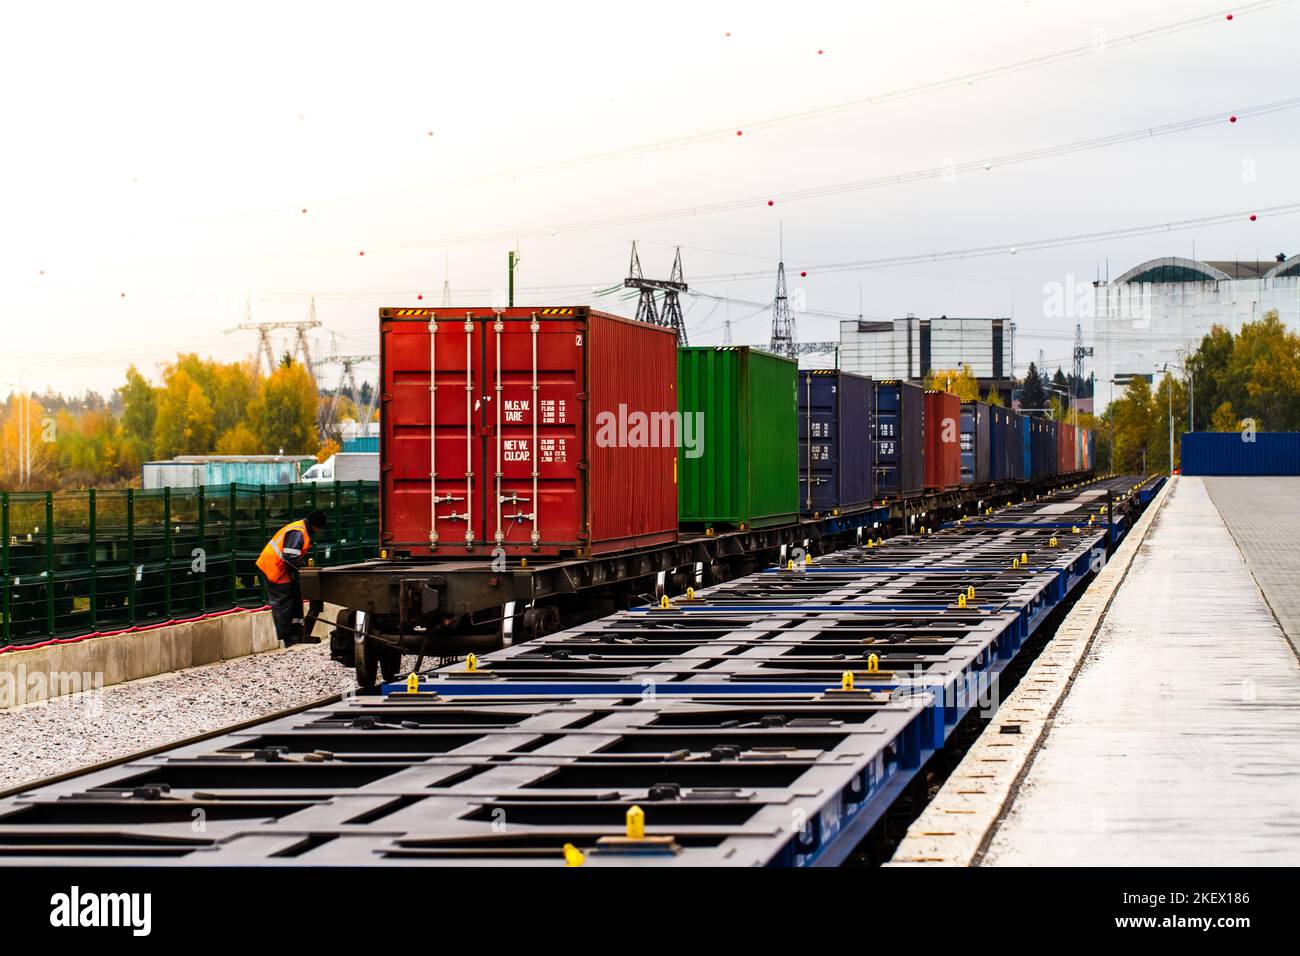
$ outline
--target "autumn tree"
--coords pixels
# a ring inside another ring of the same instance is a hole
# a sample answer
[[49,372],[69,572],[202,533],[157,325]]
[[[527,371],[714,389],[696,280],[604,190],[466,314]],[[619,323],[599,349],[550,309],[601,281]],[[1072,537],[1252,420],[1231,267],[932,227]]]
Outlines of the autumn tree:
[[962,401],[974,401],[980,398],[978,382],[969,364],[963,364],[960,369],[932,369],[924,378],[924,387],[928,389],[948,392],[957,395]]
[[1215,410],[1211,418],[1210,430],[1214,432],[1235,432],[1240,430],[1241,423],[1233,411],[1231,402],[1222,402]]
[[214,441],[212,404],[200,386],[184,368],[171,367],[165,376],[165,385],[158,391],[153,444],[154,454],[160,458],[169,458],[179,455],[210,454]]
[[1113,424],[1113,467],[1116,471],[1130,473],[1146,473],[1149,465],[1148,455],[1152,441],[1152,398],[1150,386],[1144,376],[1134,376],[1121,398],[1113,402],[1109,411]]
[[280,365],[273,374],[261,381],[257,395],[249,406],[250,427],[265,454],[314,454],[317,448],[316,416],[318,401],[316,385],[311,375],[299,364]]

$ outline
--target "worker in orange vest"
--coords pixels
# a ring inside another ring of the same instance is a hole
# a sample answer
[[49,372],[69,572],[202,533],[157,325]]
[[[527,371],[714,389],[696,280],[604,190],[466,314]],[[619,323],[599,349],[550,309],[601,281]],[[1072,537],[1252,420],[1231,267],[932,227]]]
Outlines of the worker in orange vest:
[[302,619],[302,599],[299,572],[311,547],[313,534],[328,527],[327,517],[323,511],[315,510],[306,517],[287,524],[274,535],[261,552],[256,564],[265,581],[277,636],[286,648],[296,643],[319,643],[319,639],[312,638],[311,631],[322,608],[321,602],[313,601],[305,622]]

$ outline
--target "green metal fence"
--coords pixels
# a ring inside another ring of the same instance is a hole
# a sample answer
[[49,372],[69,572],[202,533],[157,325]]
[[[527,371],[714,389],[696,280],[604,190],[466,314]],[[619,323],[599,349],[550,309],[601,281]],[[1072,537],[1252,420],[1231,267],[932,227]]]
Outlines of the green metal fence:
[[361,481],[331,484],[237,485],[147,490],[0,493],[0,578],[3,582],[1,646],[118,629],[236,607],[257,607],[265,603],[265,589],[254,563],[275,530],[317,508],[328,513],[329,528],[314,535],[309,557],[319,566],[358,562],[378,553],[378,483]]

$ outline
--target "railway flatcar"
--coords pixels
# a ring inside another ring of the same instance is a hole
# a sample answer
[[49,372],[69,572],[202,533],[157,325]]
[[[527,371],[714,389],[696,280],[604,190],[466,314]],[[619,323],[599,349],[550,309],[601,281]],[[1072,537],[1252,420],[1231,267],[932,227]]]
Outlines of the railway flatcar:
[[330,640],[333,659],[355,668],[362,687],[394,677],[404,652],[445,657],[528,640],[600,613],[744,575],[765,564],[788,564],[813,550],[832,548],[960,515],[983,506],[1050,489],[1093,465],[1093,436],[1085,430],[923,389],[909,381],[878,381],[836,370],[798,372],[796,362],[754,348],[678,347],[671,331],[578,306],[520,308],[380,309],[382,426],[379,560],[303,571],[304,597],[343,607]]

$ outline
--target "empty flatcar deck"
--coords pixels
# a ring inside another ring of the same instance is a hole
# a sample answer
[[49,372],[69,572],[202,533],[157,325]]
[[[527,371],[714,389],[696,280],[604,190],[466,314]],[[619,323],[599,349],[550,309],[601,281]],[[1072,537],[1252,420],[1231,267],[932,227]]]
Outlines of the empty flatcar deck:
[[1141,500],[1130,478],[1070,490],[936,533],[904,537],[750,575],[663,606],[637,609],[426,675],[412,694],[403,682],[381,696],[362,696],[56,783],[0,801],[0,861],[17,864],[354,865],[831,865],[842,862],[982,695],[1031,633],[1082,582]]

